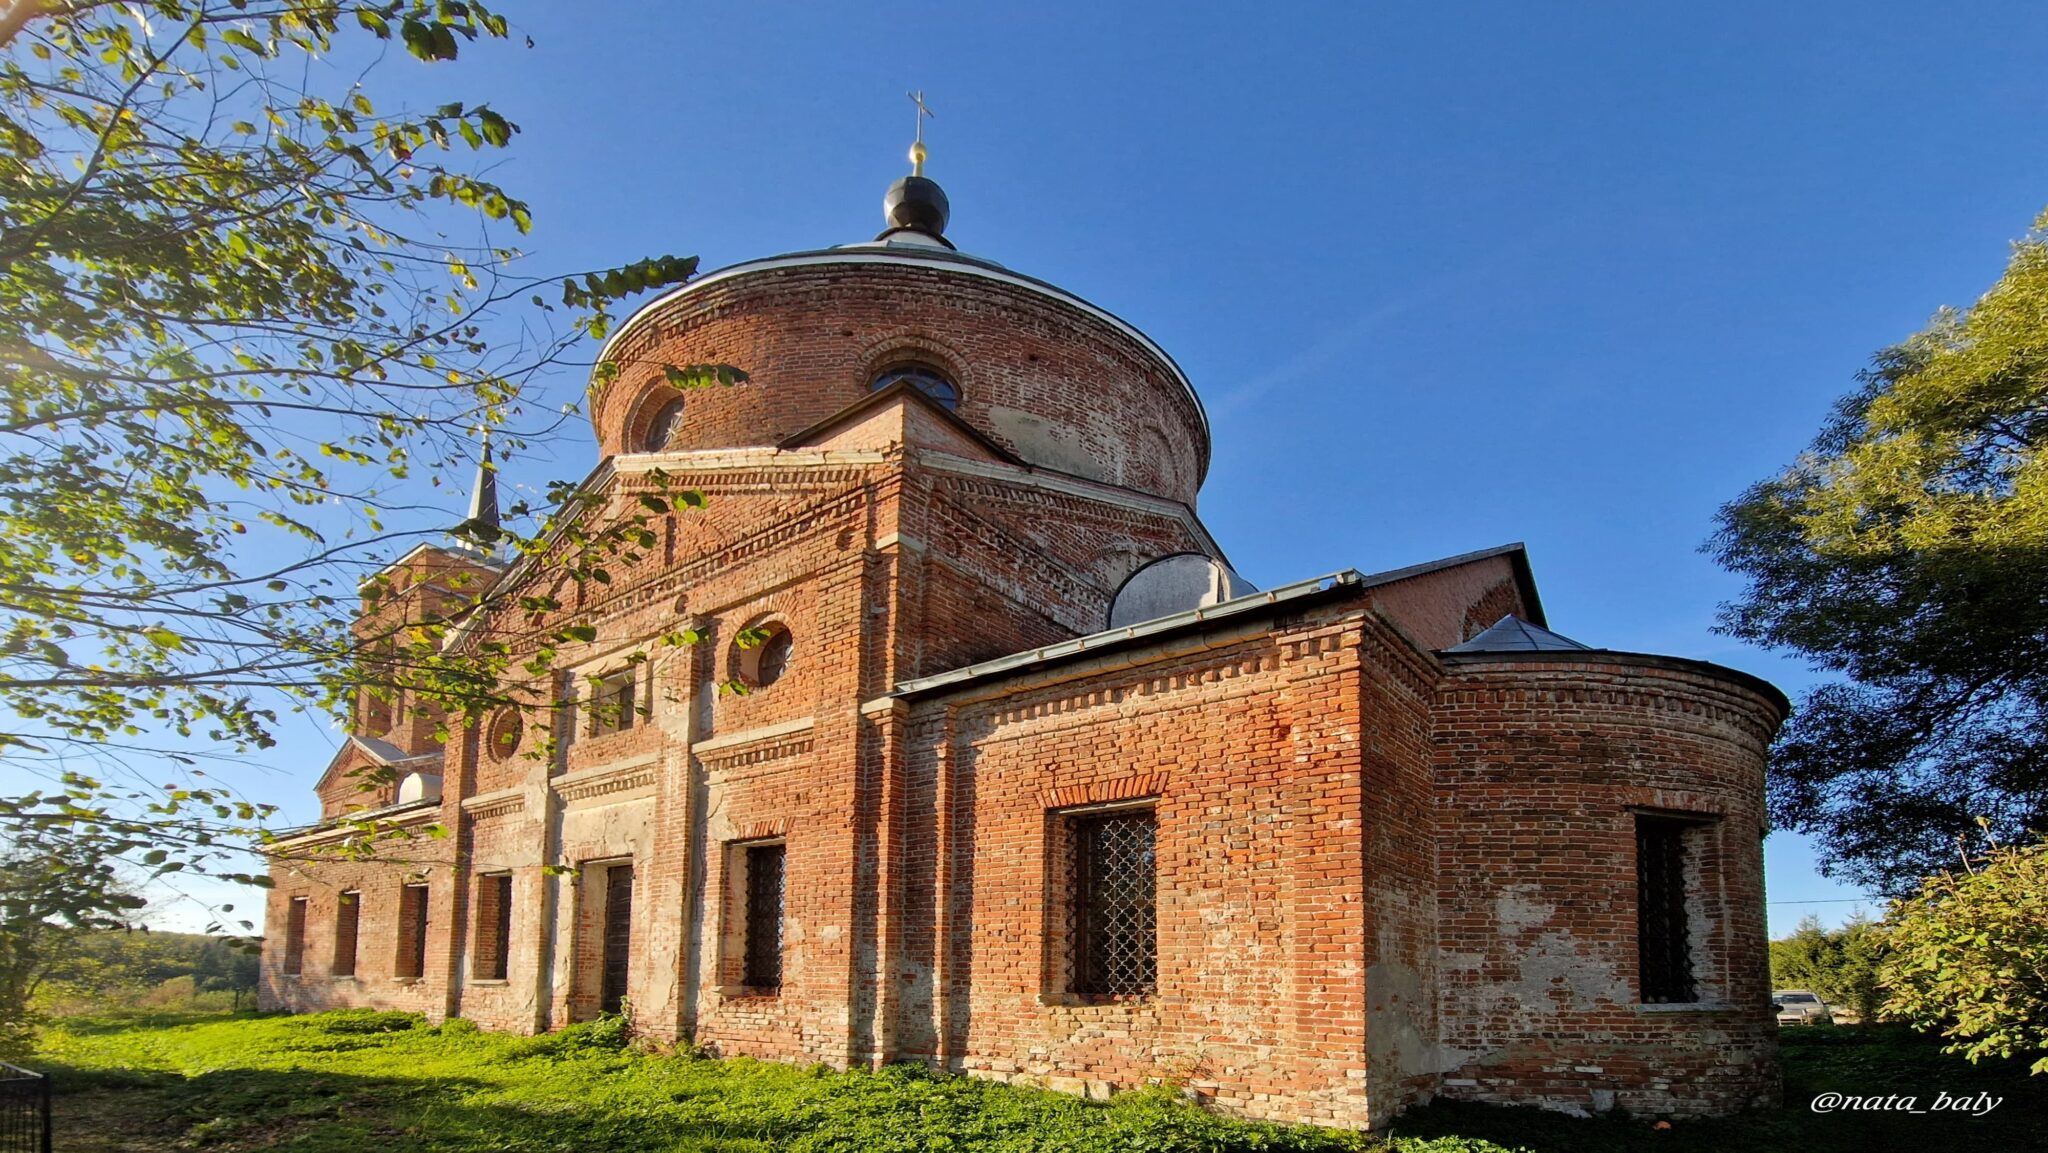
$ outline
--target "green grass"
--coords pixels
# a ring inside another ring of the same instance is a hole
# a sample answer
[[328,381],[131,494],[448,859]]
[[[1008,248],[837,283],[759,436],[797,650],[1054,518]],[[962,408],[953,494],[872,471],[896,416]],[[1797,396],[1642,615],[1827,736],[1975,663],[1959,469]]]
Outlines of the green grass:
[[[1891,1030],[1801,1030],[1787,1036],[1788,1108],[1720,1121],[1679,1124],[1666,1132],[1620,1117],[1585,1122],[1537,1111],[1439,1105],[1403,1116],[1388,1143],[1315,1128],[1263,1125],[1226,1119],[1191,1106],[1166,1088],[1125,1094],[1106,1104],[895,1067],[879,1073],[842,1073],[739,1059],[711,1060],[632,1053],[601,1023],[534,1039],[478,1032],[464,1022],[435,1030],[406,1015],[357,1012],[305,1016],[166,1016],[70,1020],[46,1035],[42,1062],[58,1076],[59,1148],[85,1153],[107,1150],[293,1150],[302,1153],[413,1153],[420,1150],[588,1153],[667,1153],[685,1150],[893,1150],[1312,1151],[1369,1148],[1395,1153],[1490,1153],[1519,1146],[1540,1153],[1619,1150],[1782,1150],[1800,1153],[2048,1149],[2041,1079],[2028,1084],[2021,1065],[1974,1067],[1939,1054],[1926,1039]],[[2007,1102],[1985,1118],[1812,1113],[1804,1107],[1816,1092],[1919,1093],[1987,1089]]]

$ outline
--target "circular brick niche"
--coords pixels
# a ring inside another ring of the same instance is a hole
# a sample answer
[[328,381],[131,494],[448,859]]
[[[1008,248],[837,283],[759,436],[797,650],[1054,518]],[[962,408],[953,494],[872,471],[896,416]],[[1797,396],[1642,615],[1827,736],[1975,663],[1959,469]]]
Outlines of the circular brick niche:
[[[771,258],[718,271],[654,300],[622,324],[600,355],[618,369],[612,381],[593,392],[592,419],[604,454],[775,446],[861,400],[879,375],[911,365],[936,371],[958,387],[958,417],[1026,464],[1192,504],[1209,462],[1209,433],[1199,402],[1172,358],[1129,324],[1063,290],[954,253],[875,244]],[[744,384],[674,391],[664,380],[666,365],[733,364],[751,376]]]

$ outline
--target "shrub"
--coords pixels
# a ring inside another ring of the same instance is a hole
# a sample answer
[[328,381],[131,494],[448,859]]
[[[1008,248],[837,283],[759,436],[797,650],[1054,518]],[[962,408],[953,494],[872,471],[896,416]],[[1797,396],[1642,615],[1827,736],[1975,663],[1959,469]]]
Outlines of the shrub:
[[[1997,846],[1972,872],[1928,877],[1918,895],[1895,904],[1889,916],[1889,949],[1881,974],[1891,994],[1885,1007],[1924,1029],[1937,1029],[1953,1040],[1946,1051],[1962,1053],[1974,1062],[1987,1055],[2048,1054],[2048,841],[2023,848]],[[2048,1055],[2043,1055],[2031,1066],[2034,1073],[2048,1072]]]
[[355,1035],[403,1032],[424,1026],[426,1019],[419,1013],[363,1009],[342,1009],[296,1018],[296,1023],[301,1027],[338,1035]]
[[627,1019],[617,1014],[606,1014],[594,1020],[573,1024],[555,1032],[512,1039],[506,1051],[515,1058],[547,1058],[570,1057],[586,1053],[619,1052],[625,1049],[631,1036]]

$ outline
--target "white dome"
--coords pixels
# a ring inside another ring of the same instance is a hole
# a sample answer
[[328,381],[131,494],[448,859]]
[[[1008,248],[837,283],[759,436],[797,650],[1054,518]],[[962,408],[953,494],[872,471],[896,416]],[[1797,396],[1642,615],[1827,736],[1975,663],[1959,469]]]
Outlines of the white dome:
[[440,799],[442,778],[439,774],[413,772],[404,777],[398,786],[397,803],[403,804]]
[[1258,591],[1219,559],[1196,553],[1172,554],[1150,562],[1129,576],[1112,601],[1107,627],[1114,629],[1217,604]]

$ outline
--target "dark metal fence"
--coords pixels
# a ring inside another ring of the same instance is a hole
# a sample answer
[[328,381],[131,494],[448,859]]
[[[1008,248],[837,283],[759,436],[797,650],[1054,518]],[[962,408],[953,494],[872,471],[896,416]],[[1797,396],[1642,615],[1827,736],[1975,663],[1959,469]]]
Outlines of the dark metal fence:
[[0,1153],[52,1153],[51,1115],[51,1089],[49,1076],[0,1062]]

